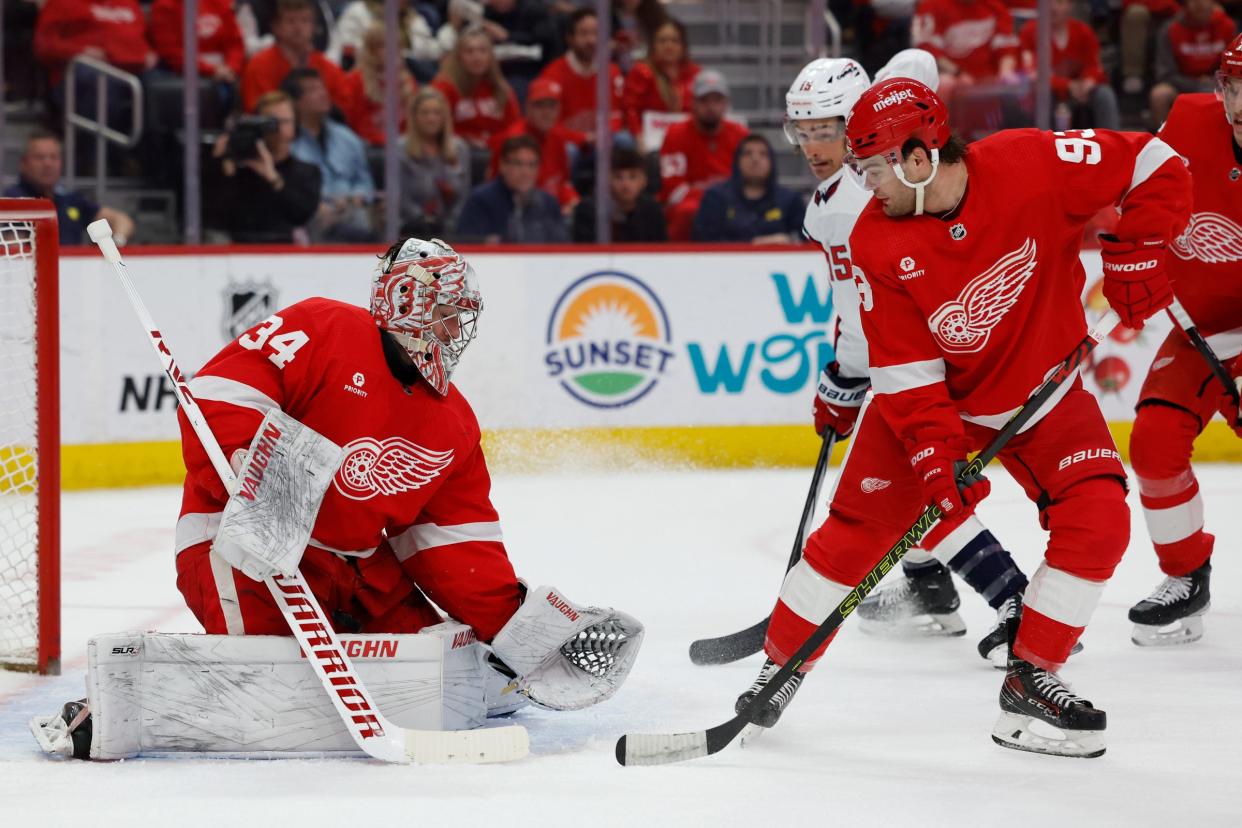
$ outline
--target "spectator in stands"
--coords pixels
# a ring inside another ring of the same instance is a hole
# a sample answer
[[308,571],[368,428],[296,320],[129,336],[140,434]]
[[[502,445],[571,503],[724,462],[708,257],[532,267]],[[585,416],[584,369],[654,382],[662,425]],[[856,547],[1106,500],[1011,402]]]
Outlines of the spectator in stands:
[[[34,55],[47,70],[53,90],[59,91],[65,67],[76,56],[85,55],[98,59],[131,73],[139,74],[155,65],[157,58],[147,41],[145,17],[137,0],[46,0],[39,14],[34,37]],[[90,86],[95,84],[92,76]]]
[[463,206],[457,225],[455,238],[459,241],[481,241],[487,243],[546,243],[567,242],[569,238],[559,205],[555,198],[539,189],[536,184],[540,160],[539,145],[531,136],[523,135],[508,139],[501,147],[500,177],[473,189]]
[[[623,105],[626,127],[636,138],[641,138],[643,113],[648,111],[665,112],[689,112],[692,98],[692,83],[701,68],[690,60],[685,25],[672,18],[667,18],[652,34],[646,59],[635,64],[626,77],[623,95]],[[640,149],[655,151],[656,147],[642,147],[640,141]]]
[[[663,209],[647,194],[648,180],[645,158],[637,151],[626,147],[617,147],[612,150],[610,176],[612,243],[657,242],[667,241],[667,232]],[[596,242],[596,207],[593,195],[588,195],[578,204],[573,213],[573,241],[578,242]]]
[[247,152],[234,159],[229,152],[230,135],[226,132],[215,144],[213,155],[220,162],[222,212],[230,238],[237,243],[289,243],[294,241],[294,232],[309,222],[315,215],[320,203],[320,173],[318,168],[294,158],[291,151],[297,126],[293,101],[287,93],[278,90],[262,95],[255,106],[256,114],[271,118],[277,126],[256,143],[253,154]]
[[[1052,90],[1058,102],[1058,108],[1067,107],[1071,116],[1070,125],[1079,128],[1120,129],[1120,120],[1117,99],[1100,64],[1099,44],[1093,29],[1086,23],[1071,16],[1072,0],[1051,0]],[[1024,71],[1032,74],[1036,71],[1037,22],[1031,19],[1021,28],[1020,39]]]
[[[365,32],[353,69],[346,74],[344,84],[347,103],[343,111],[346,122],[355,133],[371,146],[382,147],[386,142],[384,127],[384,68],[385,28],[382,22],[376,22]],[[417,88],[417,82],[402,64],[398,69],[401,79],[397,101],[398,113],[398,129],[404,133],[408,107]]]
[[757,244],[789,243],[800,239],[805,205],[801,197],[793,191],[778,184],[772,148],[766,138],[752,133],[741,141],[735,155],[732,176],[727,180],[709,187],[703,194],[701,205],[694,218],[692,238],[696,241],[719,242],[751,242]]
[[5,190],[4,196],[8,198],[42,198],[52,200],[57,210],[59,242],[62,246],[89,243],[84,231],[89,223],[102,218],[110,221],[117,244],[122,245],[132,238],[135,225],[131,217],[119,209],[98,205],[79,193],[68,190],[61,181],[63,162],[61,139],[51,131],[38,129],[29,136],[19,167],[18,183]]
[[1124,0],[1120,29],[1120,58],[1123,92],[1128,95],[1139,95],[1145,87],[1145,77],[1148,67],[1149,43],[1152,39],[1153,21],[1160,27],[1181,9],[1178,0]]
[[659,154],[662,185],[659,200],[665,204],[670,240],[689,241],[694,217],[698,210],[704,191],[710,186],[730,176],[737,147],[749,131],[738,123],[724,119],[729,107],[729,90],[723,76],[714,70],[702,70],[694,80],[691,119],[671,126],[667,132]]
[[1158,128],[1164,121],[1177,95],[1184,92],[1212,92],[1216,87],[1215,74],[1221,53],[1232,39],[1236,28],[1232,19],[1212,0],[1185,0],[1185,9],[1172,20],[1161,34],[1157,45],[1156,62],[1156,83],[1150,94],[1150,106],[1153,126]]
[[558,44],[559,36],[556,22],[547,9],[545,0],[484,0],[484,13],[482,23],[496,44],[496,55],[505,76],[521,94],[539,72],[541,67],[549,61]]
[[[274,44],[273,22],[277,16],[280,0],[236,0],[235,13],[243,38],[248,56],[253,56]],[[332,29],[330,25],[329,16],[340,10],[340,0],[311,0],[311,7],[314,18],[311,37],[312,49],[325,53],[331,46]]]
[[[566,28],[567,53],[546,66],[539,77],[558,83],[562,90],[561,123],[571,129],[586,135],[589,141],[594,142],[596,101],[596,53],[598,46],[598,21],[592,8],[580,8],[569,16]],[[610,63],[609,70],[611,83],[610,116],[610,129],[615,132],[622,127],[621,93],[624,81],[617,65]]]
[[1008,82],[1015,81],[1018,64],[1018,42],[1010,13],[1000,0],[921,0],[917,6],[912,28],[912,46],[925,49],[935,56],[941,73],[939,93],[942,97],[951,96],[954,88],[997,79]]
[[[199,76],[215,80],[225,84],[235,84],[241,76],[245,55],[244,42],[229,0],[198,0],[196,22]],[[158,56],[166,69],[179,74],[183,71],[185,51],[183,33],[184,0],[154,0],[151,10],[151,39]]]
[[[424,80],[428,80],[435,75],[436,66],[451,47],[451,41],[445,42],[434,33],[428,19],[419,8],[411,6],[409,0],[399,0],[399,41],[403,56],[421,73]],[[346,61],[359,61],[368,33],[372,27],[379,26],[384,31],[385,12],[383,0],[353,0],[346,5],[338,18],[331,42],[326,52],[329,59],[341,65],[346,65]]]
[[564,212],[568,213],[579,200],[579,195],[570,181],[571,160],[586,137],[559,124],[561,89],[555,82],[541,78],[532,83],[528,92],[525,117],[491,138],[491,163],[488,178],[495,177],[499,171],[500,148],[507,139],[520,135],[528,135],[539,144],[541,161],[537,179],[537,186],[557,199]]
[[455,135],[448,102],[437,88],[427,87],[418,92],[411,103],[405,139],[405,156],[402,161],[400,214],[401,234],[429,238],[446,236],[455,225],[470,184],[469,148],[461,138]]
[[[660,0],[612,0],[613,59],[624,73],[628,73],[636,63],[649,56],[649,45],[658,29],[669,18]],[[685,39],[683,29],[683,43]]]
[[309,0],[277,0],[275,15],[270,26],[275,40],[273,45],[255,54],[248,62],[243,72],[241,90],[243,107],[248,111],[252,110],[261,96],[278,88],[293,69],[314,68],[323,80],[334,103],[344,111],[348,103],[345,96],[344,73],[322,53],[313,48],[315,13]]
[[363,242],[375,240],[368,210],[375,197],[374,183],[367,160],[363,141],[345,125],[328,118],[332,104],[323,80],[315,69],[301,68],[292,71],[281,88],[294,100],[298,128],[291,150],[295,158],[318,168],[320,175],[320,203],[314,220],[309,228],[312,241]]
[[473,146],[480,149],[484,158],[489,139],[519,119],[520,113],[516,96],[503,76],[495,59],[492,41],[486,31],[478,26],[471,26],[462,31],[451,53],[445,58],[441,71],[431,84],[444,94],[452,109],[455,132]]

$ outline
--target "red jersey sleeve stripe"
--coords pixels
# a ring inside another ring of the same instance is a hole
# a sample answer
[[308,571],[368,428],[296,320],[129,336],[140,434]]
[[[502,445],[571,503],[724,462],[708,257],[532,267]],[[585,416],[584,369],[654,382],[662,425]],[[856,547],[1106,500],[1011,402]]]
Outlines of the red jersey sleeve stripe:
[[255,410],[264,413],[272,409],[280,409],[280,405],[273,399],[257,389],[239,381],[219,376],[201,375],[191,380],[189,384],[192,393],[196,399],[228,403],[234,405]]
[[499,522],[491,521],[448,525],[438,525],[434,523],[417,524],[390,539],[390,543],[399,561],[403,563],[416,554],[429,549],[463,543],[476,542],[504,542]]
[[933,359],[890,366],[871,366],[871,375],[873,390],[878,394],[895,394],[945,381],[945,363],[942,357]]
[[1138,154],[1135,160],[1134,171],[1130,185],[1125,194],[1127,194],[1139,186],[1154,174],[1170,158],[1181,158],[1172,148],[1161,139],[1153,137]]

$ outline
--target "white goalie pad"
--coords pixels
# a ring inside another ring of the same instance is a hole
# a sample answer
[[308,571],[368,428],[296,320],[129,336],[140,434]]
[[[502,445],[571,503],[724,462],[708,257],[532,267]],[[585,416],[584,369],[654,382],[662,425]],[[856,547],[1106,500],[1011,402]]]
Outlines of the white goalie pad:
[[227,504],[215,539],[214,548],[225,560],[251,578],[261,580],[275,573],[290,575],[296,570],[310,537],[317,514],[331,480],[343,457],[343,450],[330,440],[277,409],[271,409],[266,414],[250,446]]
[[[87,692],[92,721],[91,758],[108,760],[185,753],[242,758],[337,755],[362,755],[293,638],[277,636],[222,636],[128,632],[97,636],[88,643]],[[384,717],[405,728],[423,730],[463,730],[480,726],[487,716],[485,689],[490,669],[485,666],[485,652],[468,626],[450,621],[411,635],[341,635],[342,642]]]
[[634,617],[611,608],[580,607],[572,603],[553,587],[543,586],[528,592],[522,605],[491,643],[494,654],[517,674],[520,690],[535,704],[552,710],[576,710],[595,704],[612,696],[625,680],[637,656],[644,634],[644,626]]

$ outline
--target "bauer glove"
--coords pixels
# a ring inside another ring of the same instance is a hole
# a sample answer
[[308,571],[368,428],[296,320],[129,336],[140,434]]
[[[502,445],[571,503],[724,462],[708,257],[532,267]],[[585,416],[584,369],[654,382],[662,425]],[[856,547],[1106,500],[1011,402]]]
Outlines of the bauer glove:
[[871,383],[869,377],[851,378],[840,376],[838,363],[834,361],[825,366],[820,376],[816,395],[813,402],[813,413],[815,430],[821,437],[827,428],[832,430],[842,439],[848,437],[853,431],[861,406]]
[[1119,315],[1122,325],[1135,330],[1142,328],[1145,320],[1172,302],[1173,294],[1164,266],[1166,243],[1163,239],[1154,237],[1124,242],[1111,234],[1100,234],[1100,240],[1104,274],[1103,293],[1110,305]]

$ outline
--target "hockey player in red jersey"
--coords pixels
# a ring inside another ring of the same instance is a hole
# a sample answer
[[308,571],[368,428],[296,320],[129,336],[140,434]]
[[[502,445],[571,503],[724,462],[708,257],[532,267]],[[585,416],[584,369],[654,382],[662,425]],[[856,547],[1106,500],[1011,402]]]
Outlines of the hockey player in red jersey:
[[[982,476],[958,485],[955,476],[970,452],[980,450],[1060,361],[1077,346],[1087,331],[1080,298],[1085,276],[1077,254],[1084,225],[1100,208],[1119,203],[1122,213],[1115,236],[1103,240],[1105,295],[1126,325],[1138,326],[1172,299],[1162,262],[1168,241],[1183,228],[1189,207],[1189,176],[1182,161],[1163,141],[1148,135],[1088,131],[1061,133],[1020,130],[1000,133],[967,147],[951,134],[943,101],[924,84],[892,78],[865,91],[850,113],[846,135],[858,169],[874,197],[857,221],[851,239],[875,400],[860,414],[847,464],[838,480],[828,520],[808,541],[804,568],[792,571],[772,615],[765,651],[777,663],[785,662],[824,617],[845,598],[928,503],[938,505],[949,528],[960,523],[991,488]],[[1044,563],[1030,580],[1021,621],[1010,621],[1010,657],[1000,696],[1001,713],[992,736],[1002,746],[1057,755],[1098,756],[1104,752],[1105,713],[1069,691],[1057,674],[1086,625],[1129,540],[1125,473],[1096,401],[1078,381],[1065,384],[998,455],[1038,508],[1040,524],[1050,533]],[[783,708],[797,685],[791,681],[769,704]],[[1056,738],[1031,731],[1034,718],[1060,731]]]
[[[503,543],[498,515],[489,498],[490,480],[480,443],[480,429],[471,407],[449,379],[474,334],[482,303],[471,265],[443,242],[406,239],[383,253],[374,271],[370,310],[323,298],[308,299],[283,309],[229,344],[199,371],[190,386],[226,456],[234,459],[249,446],[266,411],[274,407],[343,447],[344,455],[319,509],[298,566],[339,632],[412,633],[442,620],[434,606],[471,627],[532,700],[558,709],[567,696],[564,687],[555,687],[541,700],[539,677],[550,670],[521,668],[558,659],[560,641],[541,657],[524,631],[543,611],[585,620],[595,608],[566,610],[551,600],[524,600],[528,590],[516,577]],[[290,631],[262,579],[272,574],[269,567],[217,538],[222,512],[230,498],[184,416],[180,417],[187,474],[176,536],[178,587],[208,634],[285,635]],[[630,620],[629,646],[631,656],[641,640],[641,626]],[[599,700],[584,684],[576,706]],[[616,686],[628,669],[620,659]]]
[[[1202,615],[1208,610],[1213,535],[1204,531],[1203,505],[1191,463],[1194,440],[1217,411],[1239,432],[1237,403],[1221,387],[1208,365],[1177,326],[1160,347],[1141,390],[1131,441],[1131,457],[1147,527],[1165,578],[1152,593],[1130,610],[1129,617],[1136,625],[1132,638],[1140,646],[1189,643],[1203,635]],[[1242,376],[1242,218],[1242,38],[1238,36],[1221,56],[1217,94],[1185,94],[1178,97],[1159,136],[1188,161],[1193,179],[1193,211],[1186,232],[1173,241],[1168,267],[1175,295],[1216,354],[1238,376]]]

